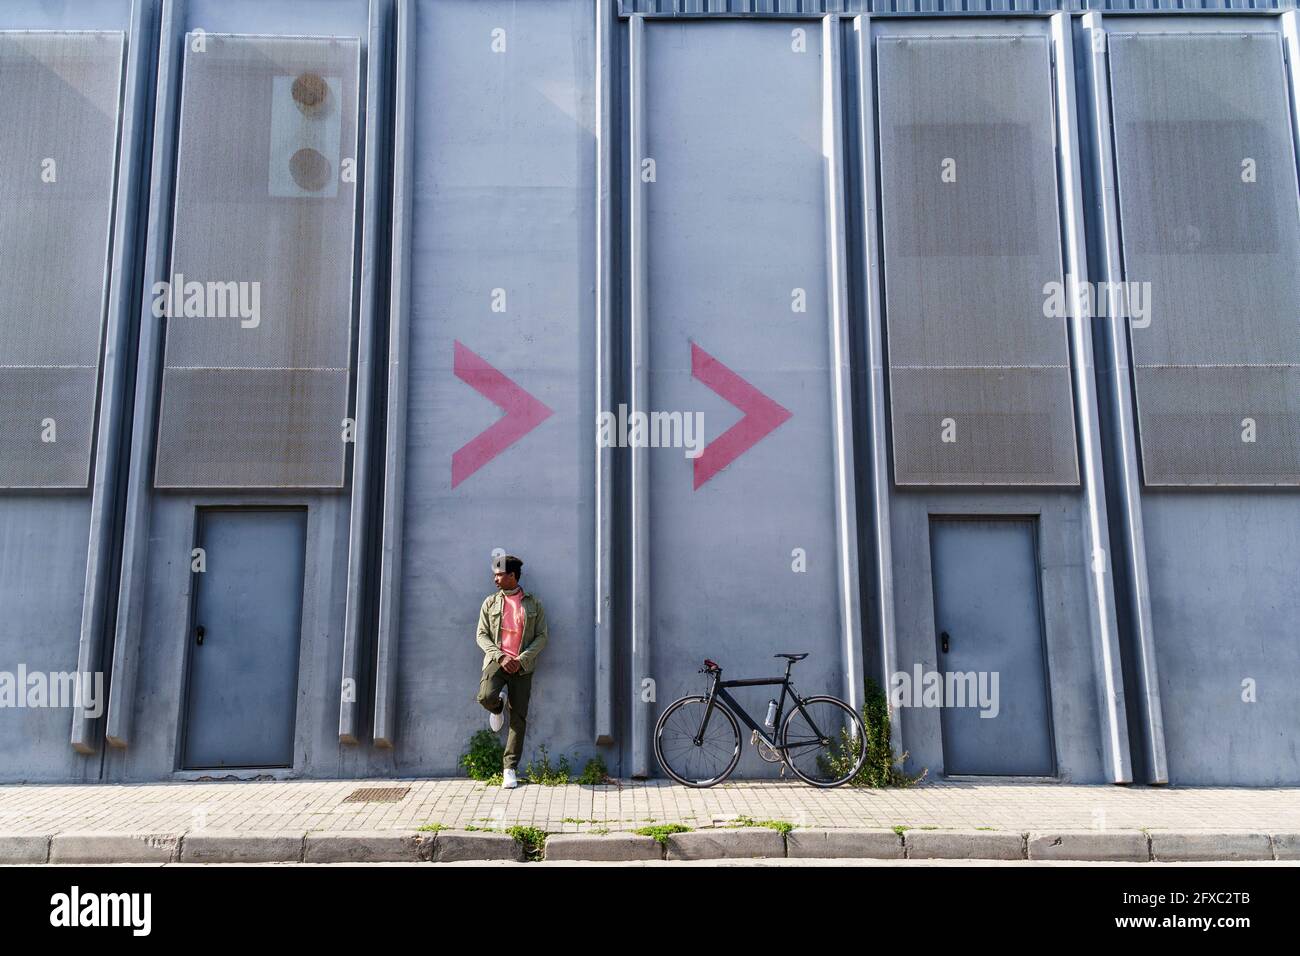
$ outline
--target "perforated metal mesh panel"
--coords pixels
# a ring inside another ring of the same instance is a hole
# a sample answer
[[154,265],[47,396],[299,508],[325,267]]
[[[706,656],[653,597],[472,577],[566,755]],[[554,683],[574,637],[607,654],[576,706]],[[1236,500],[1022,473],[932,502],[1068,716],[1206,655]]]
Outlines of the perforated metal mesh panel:
[[[271,487],[308,487],[321,484],[326,467],[338,472],[342,464],[343,432],[339,407],[347,404],[348,370],[292,369],[170,369],[164,388],[159,444],[172,452],[159,460],[156,479],[160,487],[199,486],[205,474],[220,475],[220,486],[256,488]],[[206,472],[196,471],[195,463],[201,463]]]
[[89,480],[105,301],[125,42],[122,33],[0,33],[0,366],[0,488],[85,488]]
[[356,161],[360,48],[352,38],[280,38],[207,35],[203,46],[187,41],[182,94],[169,305],[155,481],[158,487],[253,488],[343,486],[346,457],[343,422],[348,415],[354,300],[355,176],[344,176],[344,163]]
[[[1059,441],[1060,422],[1071,415],[1069,370],[1060,368],[894,368],[891,373],[892,422],[895,436],[895,470],[900,475],[941,476],[947,484],[1060,484],[1075,474],[1076,463],[1074,443]],[[945,434],[956,440],[944,441]]]
[[1145,468],[1170,483],[1198,484],[1205,480],[1211,463],[1215,479],[1227,474],[1240,483],[1267,484],[1292,481],[1300,471],[1300,368],[1295,367],[1162,367],[1140,366],[1135,371],[1145,428],[1161,438],[1144,446]]
[[898,484],[1067,485],[1079,482],[1065,318],[1044,316],[1045,285],[1063,281],[1047,39],[1027,36],[970,38],[879,38],[877,48],[885,290],[895,478]]
[[4,468],[6,486],[12,488],[46,488],[83,487],[88,479],[94,426],[93,417],[98,379],[96,367],[49,367],[27,366],[0,369],[0,461]]
[[1300,202],[1280,40],[1273,34],[1235,32],[1223,34],[1114,35],[1110,39],[1112,102],[1126,280],[1149,283],[1149,314],[1135,316],[1130,328],[1144,478],[1151,485],[1300,484],[1300,422],[1296,397],[1300,356]]

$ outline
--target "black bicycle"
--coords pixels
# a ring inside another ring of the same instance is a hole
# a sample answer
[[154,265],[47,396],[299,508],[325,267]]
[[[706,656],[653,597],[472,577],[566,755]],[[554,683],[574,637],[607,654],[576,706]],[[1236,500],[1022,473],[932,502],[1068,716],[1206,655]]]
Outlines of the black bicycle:
[[[751,729],[751,741],[764,761],[782,764],[812,786],[827,788],[841,785],[856,776],[866,759],[865,729],[861,716],[843,700],[829,695],[800,697],[789,678],[793,664],[808,657],[807,653],[773,655],[788,660],[784,677],[721,681],[722,667],[708,659],[698,673],[711,675],[708,694],[682,697],[669,705],[658,719],[654,733],[654,748],[659,765],[674,781],[690,787],[710,787],[728,778],[740,759],[741,734],[736,715]],[[768,712],[761,727],[726,690],[731,687],[779,685],[783,688],[779,701],[769,701]],[[788,692],[793,699],[793,708],[782,718]]]

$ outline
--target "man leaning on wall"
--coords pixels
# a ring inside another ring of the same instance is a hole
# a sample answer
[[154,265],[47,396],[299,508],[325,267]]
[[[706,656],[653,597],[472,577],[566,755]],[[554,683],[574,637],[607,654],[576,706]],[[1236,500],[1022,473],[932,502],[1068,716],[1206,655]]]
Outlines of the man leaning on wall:
[[516,555],[498,555],[491,565],[497,590],[482,602],[475,641],[485,654],[478,696],[478,703],[489,711],[489,723],[493,731],[499,731],[508,719],[509,727],[503,761],[503,788],[509,789],[517,787],[517,768],[524,744],[532,679],[538,656],[549,640],[544,608],[539,599],[519,584],[523,563]]

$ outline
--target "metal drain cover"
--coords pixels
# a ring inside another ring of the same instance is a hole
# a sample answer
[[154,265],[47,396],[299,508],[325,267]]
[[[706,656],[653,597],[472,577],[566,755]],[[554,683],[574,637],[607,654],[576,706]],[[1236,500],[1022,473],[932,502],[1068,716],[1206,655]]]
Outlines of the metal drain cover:
[[342,802],[398,802],[405,798],[410,791],[410,787],[370,787],[356,789],[344,798]]

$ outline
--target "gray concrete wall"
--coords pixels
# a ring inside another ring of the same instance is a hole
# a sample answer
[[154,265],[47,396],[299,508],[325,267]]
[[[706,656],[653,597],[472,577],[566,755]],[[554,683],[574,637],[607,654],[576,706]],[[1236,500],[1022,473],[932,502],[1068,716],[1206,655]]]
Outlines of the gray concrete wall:
[[1300,559],[1300,505],[1290,493],[1147,492],[1143,500],[1153,621],[1171,784],[1294,786],[1300,782],[1297,723],[1300,718],[1300,649],[1296,622],[1300,620],[1300,591],[1296,582]]
[[[193,645],[192,597],[196,579],[191,567],[198,507],[303,506],[308,512],[306,556],[293,766],[276,774],[307,776],[348,776],[368,774],[366,750],[339,743],[339,714],[344,672],[345,623],[349,600],[364,601],[350,569],[354,553],[352,530],[354,498],[350,493],[227,491],[204,493],[159,492],[153,488],[154,399],[161,352],[156,319],[145,313],[141,342],[124,576],[113,673],[115,682],[130,689],[117,697],[107,727],[113,743],[106,748],[104,776],[108,780],[165,779],[179,771],[189,661]],[[368,47],[372,17],[368,0],[331,0],[327,2],[223,3],[177,0],[163,6],[161,85],[155,167],[164,177],[154,182],[145,272],[163,275],[171,240],[172,161],[179,95],[180,44],[187,30],[273,35],[332,34],[358,37]],[[377,209],[367,218],[358,213],[356,274],[374,253],[371,222],[380,219]],[[352,315],[354,339],[374,318],[364,291],[352,302],[337,303]],[[362,389],[370,387],[362,371],[355,373]],[[359,659],[364,669],[369,650],[362,648]],[[382,208],[382,194],[366,200]],[[179,222],[176,229],[197,228],[195,223]],[[355,467],[361,451],[349,457]]]
[[[837,542],[833,327],[826,201],[828,164],[824,151],[822,27],[816,23],[652,23],[645,28],[643,97],[646,120],[643,156],[656,162],[655,183],[632,183],[645,197],[646,235],[632,238],[645,263],[649,380],[645,409],[702,416],[704,450],[692,460],[682,448],[647,448],[646,513],[631,517],[648,536],[646,584],[649,606],[647,669],[634,672],[629,693],[637,695],[645,678],[654,680],[658,713],[675,698],[703,691],[697,672],[706,656],[724,666],[724,680],[780,676],[785,666],[775,653],[810,653],[792,672],[800,692],[844,694],[849,659],[844,654],[845,621],[836,586],[845,564]],[[728,462],[724,434],[749,416],[768,432]],[[759,722],[779,687],[734,689],[733,695]],[[775,776],[780,767],[762,762],[746,744],[737,771],[741,776]],[[738,408],[738,380],[763,395],[769,407]],[[801,52],[794,29],[806,31]]]
[[[740,678],[779,672],[774,651],[812,651],[794,675],[803,692],[856,693],[859,673],[883,668],[875,615],[860,623],[835,570],[877,529],[853,527],[853,497],[873,494],[864,461],[851,471],[847,516],[836,470],[845,464],[836,402],[838,294],[847,268],[836,218],[839,145],[850,68],[827,58],[850,55],[852,30],[827,53],[819,19],[806,19],[807,52],[790,49],[792,21],[641,22],[612,32],[621,39],[601,77],[595,5],[584,0],[419,0],[411,11],[411,213],[396,221],[382,190],[366,200],[375,228],[406,227],[412,265],[405,311],[409,384],[401,441],[405,515],[380,552],[354,507],[388,475],[373,474],[358,493],[156,493],[151,483],[157,328],[142,324],[133,456],[125,534],[121,612],[102,649],[129,678],[116,697],[125,746],[105,746],[94,728],[88,757],[70,747],[68,710],[0,711],[0,781],[92,781],[123,781],[171,778],[177,771],[191,640],[195,509],[203,506],[298,505],[309,511],[294,763],[283,776],[452,775],[472,733],[487,723],[474,698],[482,658],[472,636],[496,547],[525,558],[524,584],[546,603],[552,639],[537,673],[526,761],[543,746],[575,763],[600,752],[615,773],[657,773],[647,746],[655,708],[700,686],[695,671],[706,654]],[[1300,784],[1296,569],[1300,514],[1293,492],[1141,493],[1153,636],[1171,781],[1189,784]],[[1057,774],[1070,782],[1108,781],[1106,691],[1090,576],[1086,490],[896,490],[884,470],[883,495],[892,543],[886,550],[897,669],[936,668],[929,515],[1036,515]],[[73,670],[86,643],[82,611],[92,522],[89,496],[1,493],[0,514],[0,669]],[[619,383],[612,401],[705,415],[705,440],[716,440],[742,413],[692,374],[691,341],[792,413],[780,426],[701,485],[681,448],[647,449],[643,469],[621,448],[612,504],[604,510],[596,486],[595,414],[601,403],[597,330],[606,317],[617,341],[604,373]],[[167,52],[190,26],[217,32],[369,36],[368,0],[169,0]],[[504,413],[456,372],[457,342],[544,403],[552,414],[453,485],[452,457]],[[389,548],[401,550],[392,633],[391,747],[375,746],[370,723],[381,704],[372,659],[384,646],[373,619]],[[0,28],[102,28],[128,15],[126,0],[86,0],[87,20],[34,1],[7,9]],[[905,708],[898,722],[910,769],[944,773],[939,711]],[[615,677],[602,684],[598,527],[618,524],[613,565]],[[163,269],[167,250],[172,105],[163,111],[147,261]],[[355,743],[339,743],[344,674],[361,679]],[[598,258],[612,251],[628,263],[612,273],[611,314],[601,314]],[[357,271],[386,288],[390,263],[377,243]],[[657,162],[657,181],[632,199],[644,147]],[[613,691],[612,743],[596,744],[603,696]],[[597,184],[600,162],[619,157],[610,196]],[[385,68],[371,94],[387,112],[392,77]],[[608,121],[599,112],[599,83],[619,92]],[[615,242],[601,247],[599,214],[613,217]],[[358,323],[387,320],[382,294]],[[389,168],[392,146],[381,136],[373,162]],[[771,773],[747,754],[740,776]],[[794,287],[805,289],[807,312],[789,309]],[[858,422],[859,448],[884,439]],[[640,705],[643,679],[654,679],[656,700]],[[505,290],[506,311],[492,310],[492,290]],[[492,52],[495,28],[505,29],[506,51]],[[794,548],[804,549],[808,571],[794,570]],[[743,697],[761,715],[765,691]],[[1255,702],[1242,701],[1245,679],[1255,681]],[[1025,18],[1007,29],[1039,30]]]
[[[17,679],[20,665],[28,673],[77,671],[91,505],[86,496],[5,493],[0,501],[0,667]],[[45,706],[40,708],[2,707],[0,711],[0,777],[5,782],[91,781],[99,775],[99,757],[79,754],[69,744],[72,710]]]
[[[543,601],[551,638],[534,674],[523,767],[545,747],[553,760],[567,755],[577,770],[594,753],[595,356],[595,21],[592,5],[580,0],[530,4],[441,0],[412,4],[413,59],[404,64],[413,91],[410,234],[412,260],[409,292],[408,373],[404,446],[404,524],[384,546],[401,550],[396,639],[396,708],[392,751],[375,751],[375,762],[398,774],[454,774],[474,732],[487,728],[487,714],[476,702],[483,656],[475,641],[480,604],[495,589],[490,566],[495,549],[523,559],[522,585]],[[505,412],[484,393],[494,386],[467,368],[484,363],[542,405],[534,428],[474,453],[477,436],[526,411]]]
[[[1131,378],[1130,336],[1122,319],[1096,323],[1108,459],[1108,488],[1120,573],[1117,577],[1124,633],[1125,678],[1135,750],[1141,741],[1139,780],[1194,785],[1294,785],[1300,776],[1295,737],[1299,704],[1300,663],[1293,625],[1299,605],[1295,585],[1300,508],[1294,488],[1152,488],[1145,485]],[[1086,18],[1080,32],[1084,83],[1089,89],[1080,115],[1091,154],[1087,182],[1091,209],[1092,271],[1096,279],[1125,278],[1120,250],[1120,210],[1115,198],[1107,68],[1098,35],[1104,30],[1160,34],[1174,33],[1165,18],[1098,19]],[[1260,260],[1251,273],[1258,284],[1285,282],[1295,263]],[[1226,466],[1218,480],[1227,485],[1242,483],[1216,451],[1202,450],[1205,471],[1212,475],[1220,464]],[[1282,26],[1276,18],[1239,18],[1233,25],[1245,31],[1277,32]],[[1178,22],[1182,30],[1211,32],[1226,29],[1227,22],[1218,18],[1194,18]],[[1244,335],[1252,315],[1222,315],[1226,334],[1239,321]],[[1291,121],[1295,123],[1295,62],[1290,63]],[[1216,108],[1242,111],[1247,108],[1229,101],[1206,101]],[[1280,130],[1282,143],[1297,136],[1293,128]],[[1278,468],[1279,484],[1291,480]],[[1294,24],[1289,42],[1294,62]],[[1279,178],[1294,185],[1292,174]]]
[[[145,140],[142,123],[147,116],[153,22],[151,0],[89,0],[74,5],[23,1],[6,4],[0,14],[0,31],[118,31],[126,37],[116,202],[111,211],[113,249],[107,249],[103,269],[104,314],[99,332],[106,347],[102,357],[90,483],[85,489],[69,491],[0,491],[0,667],[17,683],[20,666],[29,674],[87,672],[93,689],[96,673],[107,693],[103,661],[111,634],[111,587],[117,558],[114,522],[119,509],[116,487],[121,450],[120,429],[124,415],[122,378],[132,358],[133,328],[129,320],[135,276],[134,225],[140,188],[134,179]],[[0,781],[86,781],[98,778],[101,760],[93,745],[73,749],[74,710],[67,707],[4,707],[0,711]],[[83,744],[103,721],[91,711],[79,722]],[[92,270],[82,279],[97,288],[93,263],[70,266]],[[76,156],[59,157],[58,162],[76,162]],[[24,687],[12,687],[23,698]]]

